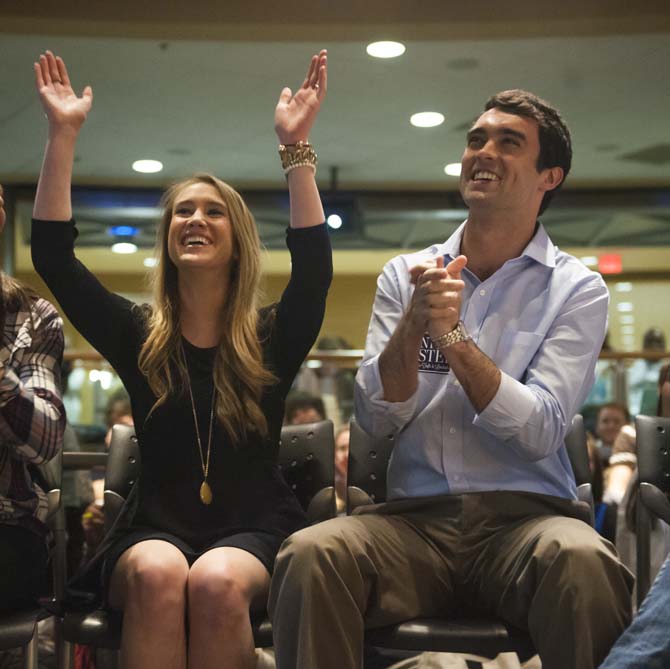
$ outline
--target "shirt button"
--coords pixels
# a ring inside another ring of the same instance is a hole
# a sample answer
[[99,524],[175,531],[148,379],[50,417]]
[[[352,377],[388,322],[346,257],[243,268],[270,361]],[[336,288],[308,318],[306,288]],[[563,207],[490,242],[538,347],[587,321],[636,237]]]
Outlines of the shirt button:
[[459,475],[455,475],[453,480],[457,482],[461,480],[461,476]]
[[456,428],[452,427],[449,430],[450,434],[455,434],[456,432]]
[[486,290],[485,289],[481,289],[479,292],[480,297],[481,296],[485,296],[486,292]]

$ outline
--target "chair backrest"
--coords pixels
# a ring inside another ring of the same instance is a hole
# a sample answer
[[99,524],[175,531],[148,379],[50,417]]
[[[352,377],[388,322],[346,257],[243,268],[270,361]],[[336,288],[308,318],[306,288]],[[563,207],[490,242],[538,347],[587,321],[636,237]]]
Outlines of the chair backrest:
[[592,477],[589,459],[586,431],[582,414],[576,414],[573,419],[564,441],[576,481],[578,499],[591,507],[591,524],[594,525],[594,504],[592,488]]
[[313,523],[331,518],[336,515],[336,502],[334,482],[334,430],[332,421],[327,420],[321,422],[282,427],[278,462],[285,479],[307,513],[309,521]]
[[[347,514],[360,505],[382,502],[386,500],[386,472],[394,441],[394,435],[372,438],[356,422],[352,420],[351,425],[348,469]],[[579,499],[589,504],[591,508],[591,519],[593,525],[593,505],[592,482],[583,417],[578,413],[573,419],[570,429],[565,438],[565,443],[575,476]]]
[[638,465],[638,473],[640,485],[644,484],[648,492],[644,502],[655,515],[670,523],[670,502],[667,497],[670,493],[670,418],[638,415],[635,420],[636,424],[636,445]]
[[638,464],[639,496],[636,507],[637,589],[637,600],[640,605],[649,590],[651,577],[651,530],[652,518],[656,517],[670,523],[670,434],[670,418],[638,415],[635,420],[636,428],[636,447]]
[[347,476],[347,513],[351,513],[354,508],[365,504],[380,503],[386,501],[386,476],[388,463],[394,444],[394,435],[378,437],[372,437],[365,432],[358,423],[352,420],[350,426],[350,439]]
[[137,480],[140,472],[140,450],[134,428],[126,425],[117,424],[112,427],[112,434],[106,468],[104,498],[105,532],[109,531],[119,514],[134,484]]

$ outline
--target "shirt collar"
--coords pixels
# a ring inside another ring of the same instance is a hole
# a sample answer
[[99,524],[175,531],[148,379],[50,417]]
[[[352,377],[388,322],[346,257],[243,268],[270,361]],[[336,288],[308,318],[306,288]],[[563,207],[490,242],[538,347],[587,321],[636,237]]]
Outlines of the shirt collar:
[[[526,256],[545,266],[552,268],[556,267],[556,250],[543,225],[538,224],[536,233],[522,252],[521,257]],[[444,255],[448,255],[452,259],[456,257],[460,254],[461,243],[465,226],[467,221],[464,221],[457,229],[447,240],[442,246],[442,251]]]

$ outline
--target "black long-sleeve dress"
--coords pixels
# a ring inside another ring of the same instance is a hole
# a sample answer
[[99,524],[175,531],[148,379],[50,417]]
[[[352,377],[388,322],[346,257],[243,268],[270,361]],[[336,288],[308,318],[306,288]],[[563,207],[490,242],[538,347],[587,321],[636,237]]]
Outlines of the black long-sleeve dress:
[[[146,310],[106,289],[74,256],[74,242],[77,234],[74,222],[35,221],[32,230],[32,252],[35,268],[48,285],[71,322],[117,371],[131,398],[133,417],[141,455],[141,471],[136,509],[129,525],[114,537],[105,562],[103,581],[107,581],[116,560],[127,547],[147,538],[162,538],[178,546],[192,560],[213,546],[230,545],[245,549],[258,557],[270,571],[281,540],[305,524],[305,515],[283,478],[276,462],[286,395],[294,377],[319,332],[325,309],[326,294],[332,277],[331,247],[325,224],[314,227],[288,230],[287,241],[293,263],[290,280],[279,302],[259,311],[259,333],[266,367],[272,370],[279,382],[264,388],[261,403],[270,430],[264,439],[251,429],[245,443],[232,443],[216,420],[213,430],[208,481],[214,494],[211,505],[203,505],[198,494],[203,476],[188,388],[180,389],[151,414],[156,398],[138,367],[138,356],[147,331]],[[183,339],[203,448],[206,452],[213,384],[214,348],[201,349]]]

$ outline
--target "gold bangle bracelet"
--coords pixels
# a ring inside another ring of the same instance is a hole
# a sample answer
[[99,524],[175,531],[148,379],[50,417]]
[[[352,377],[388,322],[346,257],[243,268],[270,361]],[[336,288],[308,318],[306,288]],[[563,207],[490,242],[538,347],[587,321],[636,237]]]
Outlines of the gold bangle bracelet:
[[291,170],[301,166],[311,166],[315,173],[318,161],[318,157],[311,144],[307,142],[300,141],[293,145],[279,145],[278,151],[280,156],[284,173],[288,174]]

